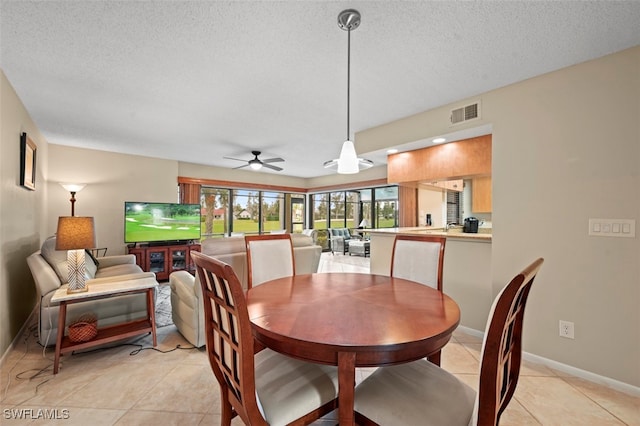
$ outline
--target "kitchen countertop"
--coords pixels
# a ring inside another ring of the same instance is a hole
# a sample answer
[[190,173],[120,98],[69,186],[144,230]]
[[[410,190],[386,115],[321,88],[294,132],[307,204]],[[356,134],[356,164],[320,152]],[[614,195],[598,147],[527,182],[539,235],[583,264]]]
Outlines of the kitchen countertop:
[[479,242],[491,242],[492,240],[491,228],[479,228],[478,233],[463,233],[461,227],[453,228],[447,231],[442,228],[422,227],[399,227],[395,228],[367,229],[366,232],[370,234],[391,234],[420,235],[429,235],[444,236],[453,240],[465,240]]

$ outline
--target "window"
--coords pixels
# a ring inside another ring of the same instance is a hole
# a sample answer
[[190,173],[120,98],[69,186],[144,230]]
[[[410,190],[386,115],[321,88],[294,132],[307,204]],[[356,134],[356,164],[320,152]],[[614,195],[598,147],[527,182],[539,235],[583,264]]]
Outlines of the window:
[[283,193],[262,192],[261,196],[262,200],[262,208],[261,213],[262,223],[261,232],[267,233],[273,230],[278,230],[285,229],[285,221],[284,217],[285,209],[285,197]]
[[454,223],[457,224],[462,224],[462,209],[463,201],[462,192],[452,191],[446,190],[446,224]]
[[305,200],[304,196],[292,194],[291,197],[291,216],[292,232],[296,232],[300,233],[304,228],[304,216]]
[[[312,194],[311,198],[313,206],[312,226],[316,229],[337,228],[357,228],[362,221],[366,219],[366,228],[373,228],[396,227],[398,222],[398,193],[397,186],[386,187]],[[372,218],[377,218],[373,222]]]
[[345,220],[347,228],[354,228],[358,227],[359,222],[359,209],[360,191],[349,191],[345,193]]
[[375,228],[383,228],[398,227],[398,213],[397,209],[398,205],[398,190],[397,186],[376,188],[374,193],[375,211]]
[[312,196],[313,202],[313,214],[312,227],[315,229],[327,229],[328,221],[328,201],[329,193],[323,194],[316,194]]
[[304,227],[305,198],[304,194],[294,194],[244,189],[217,188],[202,186],[201,191],[201,203],[203,210],[203,219],[204,223],[202,237],[230,235],[232,232],[248,234],[268,233],[273,230],[279,230],[284,229],[295,232],[301,232]]
[[220,236],[229,233],[229,208],[230,190],[217,188],[202,187],[201,194],[202,215],[204,219],[204,225],[202,233],[202,238],[218,235]]
[[345,192],[333,192],[329,194],[330,202],[330,228],[345,228]]
[[230,232],[249,234],[256,234],[260,231],[259,226],[260,212],[259,191],[234,190],[232,200],[233,206],[232,211]]
[[374,223],[372,220],[373,214],[372,205],[372,189],[360,190],[360,198],[359,215],[360,221],[358,224],[358,228],[362,224],[362,228],[370,228],[374,227]]

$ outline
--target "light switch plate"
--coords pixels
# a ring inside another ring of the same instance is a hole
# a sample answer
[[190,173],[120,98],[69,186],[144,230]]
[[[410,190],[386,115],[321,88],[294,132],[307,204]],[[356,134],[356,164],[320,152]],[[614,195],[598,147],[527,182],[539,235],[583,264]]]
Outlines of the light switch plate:
[[589,221],[589,228],[588,235],[591,236],[616,237],[620,237],[635,238],[635,220],[631,219],[612,219],[590,218]]

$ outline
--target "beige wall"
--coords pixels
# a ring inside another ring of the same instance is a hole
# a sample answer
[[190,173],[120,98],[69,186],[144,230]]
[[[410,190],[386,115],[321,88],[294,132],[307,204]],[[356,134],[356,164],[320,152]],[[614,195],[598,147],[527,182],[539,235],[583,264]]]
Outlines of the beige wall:
[[[622,52],[519,83],[475,97],[482,99],[482,119],[471,125],[493,124],[493,231],[491,279],[492,297],[516,273],[537,256],[547,259],[530,297],[525,326],[525,351],[639,387],[640,383],[640,240],[587,237],[588,217],[640,219],[640,47]],[[2,350],[13,337],[34,305],[33,284],[23,258],[39,246],[39,241],[54,232],[56,217],[70,212],[68,196],[56,182],[74,180],[90,184],[78,194],[77,214],[96,216],[98,242],[114,254],[124,250],[122,239],[122,202],[127,199],[177,200],[176,176],[205,173],[212,179],[231,180],[229,170],[203,170],[198,166],[168,161],[50,145],[49,150],[20,103],[2,75],[2,288]],[[356,134],[357,152],[367,152],[448,132],[448,110],[462,101]],[[39,188],[35,193],[19,188],[17,165],[19,132],[25,129],[34,135],[39,147]],[[346,176],[332,176],[306,180],[307,188],[347,182]],[[575,341],[558,337],[560,319],[575,322]],[[359,181],[379,177],[385,168],[375,168],[357,175]],[[45,168],[48,156],[50,164],[48,175]]]
[[[36,296],[34,283],[26,263],[26,257],[39,248],[42,240],[46,208],[47,190],[45,182],[47,174],[47,143],[40,133],[7,79],[4,72],[0,70],[0,240],[0,353],[4,353],[20,329],[24,325],[36,302]],[[20,186],[20,134],[25,131],[37,146],[36,155],[36,191],[28,190]]]
[[328,175],[309,179],[308,178],[306,188],[314,188],[345,184],[352,182],[357,179],[359,181],[367,181],[381,179],[386,179],[387,176],[386,171],[386,165],[375,167],[362,171],[356,175],[339,175],[335,173]]
[[[482,119],[466,126],[493,125],[493,205],[492,282],[493,296],[518,271],[540,255],[546,259],[531,295],[525,322],[525,350],[536,355],[636,386],[640,384],[640,238],[597,238],[587,236],[589,218],[631,218],[640,223],[640,46],[619,53],[538,77],[478,96],[482,103]],[[448,122],[448,110],[465,102],[460,102],[357,133],[358,151],[378,150],[387,146],[451,132]],[[558,337],[558,320],[575,322],[575,341]]]
[[178,202],[178,190],[177,181],[178,165],[177,161],[121,154],[49,144],[49,198],[46,233],[52,236],[56,231],[58,216],[70,216],[70,194],[58,183],[62,182],[87,183],[86,187],[76,194],[75,216],[93,216],[95,220],[97,246],[108,248],[108,254],[122,254],[127,252],[124,242],[124,201],[135,201]]
[[198,164],[179,162],[179,176],[205,179],[220,180],[243,182],[266,185],[285,186],[299,188],[306,188],[306,179],[289,177],[278,174],[270,173],[258,173],[247,170],[240,170],[216,167],[206,166]]
[[421,187],[418,190],[418,226],[426,226],[426,215],[427,213],[431,214],[432,224],[433,227],[444,227],[446,219],[443,215],[446,201],[445,196],[445,189]]

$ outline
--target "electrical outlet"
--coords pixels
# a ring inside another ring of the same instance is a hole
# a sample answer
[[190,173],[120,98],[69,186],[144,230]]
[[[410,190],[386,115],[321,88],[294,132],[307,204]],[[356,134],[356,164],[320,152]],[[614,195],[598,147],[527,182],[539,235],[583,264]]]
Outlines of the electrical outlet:
[[560,337],[568,338],[570,339],[574,339],[574,323],[572,322],[560,320],[559,323],[559,333]]

